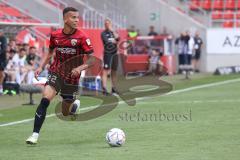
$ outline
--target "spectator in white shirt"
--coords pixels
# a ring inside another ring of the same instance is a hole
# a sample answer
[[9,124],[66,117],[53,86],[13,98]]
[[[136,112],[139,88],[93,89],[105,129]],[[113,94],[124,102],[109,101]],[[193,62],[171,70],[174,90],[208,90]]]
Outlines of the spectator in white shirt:
[[16,82],[19,84],[21,84],[24,79],[24,78],[26,74],[24,71],[25,62],[26,56],[26,50],[23,48],[21,48],[18,54],[17,52],[13,57],[13,63],[14,67],[16,70]]

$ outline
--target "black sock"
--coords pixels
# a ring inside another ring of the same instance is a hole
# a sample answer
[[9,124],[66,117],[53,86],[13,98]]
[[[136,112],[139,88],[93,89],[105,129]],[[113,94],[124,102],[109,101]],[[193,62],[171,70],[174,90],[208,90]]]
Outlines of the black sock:
[[42,99],[36,111],[35,117],[34,126],[33,132],[39,133],[41,128],[46,116],[47,108],[49,105],[50,101],[46,98],[42,98]]

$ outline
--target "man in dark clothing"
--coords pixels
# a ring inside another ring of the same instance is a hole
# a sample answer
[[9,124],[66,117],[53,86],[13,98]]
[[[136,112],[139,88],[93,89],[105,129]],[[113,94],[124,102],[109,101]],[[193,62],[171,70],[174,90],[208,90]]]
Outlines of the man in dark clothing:
[[113,31],[112,27],[112,23],[111,20],[107,19],[105,21],[105,29],[102,33],[101,36],[104,47],[104,55],[103,60],[104,62],[102,78],[103,92],[104,95],[107,95],[108,93],[106,88],[107,82],[108,73],[111,71],[112,89],[112,94],[118,94],[118,93],[115,87],[116,87],[117,76],[118,58],[117,52],[118,50],[117,44],[120,39],[117,33]]
[[177,38],[175,42],[175,45],[176,43],[178,49],[179,63],[179,73],[182,73],[182,68],[184,65],[188,65],[189,64],[187,55],[188,49],[188,42],[190,38],[190,37],[186,32],[182,32],[184,33],[181,33],[180,37]]
[[149,29],[150,30],[148,34],[148,36],[157,36],[158,34],[159,33],[155,32],[155,27],[154,26],[150,26]]
[[196,32],[194,39],[195,45],[194,44],[195,53],[193,59],[193,65],[195,72],[199,72],[199,63],[201,55],[201,49],[203,44],[203,40],[200,38],[199,33],[200,32]]
[[6,55],[7,41],[6,37],[5,37],[2,29],[0,29],[0,95],[4,94],[3,93],[3,81],[5,76],[4,75],[4,70],[6,66]]

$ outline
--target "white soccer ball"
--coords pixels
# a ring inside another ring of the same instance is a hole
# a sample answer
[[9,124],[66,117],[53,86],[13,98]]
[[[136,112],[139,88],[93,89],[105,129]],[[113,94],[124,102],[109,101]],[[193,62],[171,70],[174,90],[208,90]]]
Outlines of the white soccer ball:
[[118,147],[122,146],[125,142],[126,139],[125,134],[121,129],[117,128],[113,128],[107,132],[106,136],[106,140],[108,144],[112,147]]

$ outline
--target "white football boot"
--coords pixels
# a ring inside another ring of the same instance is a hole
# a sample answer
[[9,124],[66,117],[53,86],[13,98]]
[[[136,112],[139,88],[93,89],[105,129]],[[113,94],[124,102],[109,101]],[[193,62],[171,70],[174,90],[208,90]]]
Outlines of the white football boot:
[[38,139],[39,135],[39,134],[34,132],[26,141],[27,144],[33,144],[31,145],[37,144]]
[[80,100],[76,99],[72,104],[71,111],[70,110],[70,115],[76,115],[80,113]]
[[78,100],[76,99],[72,104],[71,110],[69,114],[71,116],[71,120],[74,121],[77,119],[77,116],[80,112],[80,100]]

